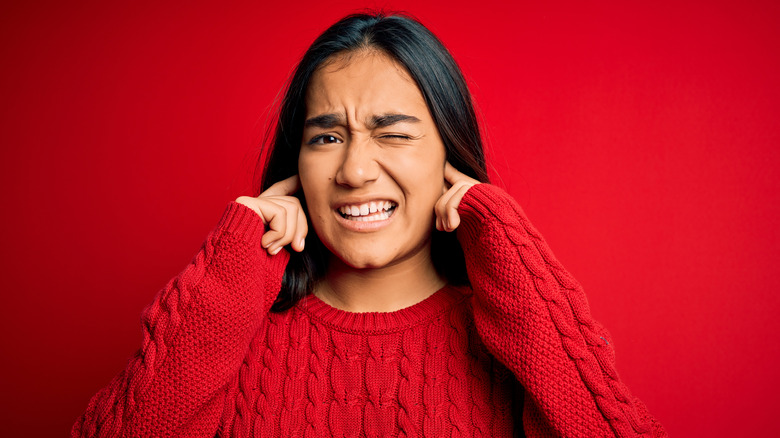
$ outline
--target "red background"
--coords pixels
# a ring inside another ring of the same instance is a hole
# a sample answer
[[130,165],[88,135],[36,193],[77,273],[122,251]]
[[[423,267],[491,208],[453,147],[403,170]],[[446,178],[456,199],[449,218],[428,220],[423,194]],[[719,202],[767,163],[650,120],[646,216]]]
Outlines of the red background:
[[189,261],[229,200],[247,192],[269,107],[294,64],[313,38],[339,17],[364,5],[410,10],[441,37],[463,67],[485,120],[495,180],[519,200],[560,258],[588,292],[593,314],[614,333],[620,375],[674,436],[759,436],[776,429],[780,324],[778,320],[778,190],[780,90],[780,2],[692,2],[519,2],[515,6],[441,3],[329,1],[230,4],[181,2],[5,2],[0,6],[1,106],[2,293],[2,428],[6,436],[64,436],[91,396],[120,370],[140,343],[139,314],[157,291]]

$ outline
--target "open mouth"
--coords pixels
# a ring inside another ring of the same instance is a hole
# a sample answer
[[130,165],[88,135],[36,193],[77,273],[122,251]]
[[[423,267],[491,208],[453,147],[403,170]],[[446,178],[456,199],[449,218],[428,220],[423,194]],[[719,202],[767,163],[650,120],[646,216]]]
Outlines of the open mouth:
[[345,205],[338,208],[339,214],[345,219],[354,221],[365,222],[379,221],[388,219],[394,212],[397,206],[396,202],[388,201],[371,202],[354,205]]

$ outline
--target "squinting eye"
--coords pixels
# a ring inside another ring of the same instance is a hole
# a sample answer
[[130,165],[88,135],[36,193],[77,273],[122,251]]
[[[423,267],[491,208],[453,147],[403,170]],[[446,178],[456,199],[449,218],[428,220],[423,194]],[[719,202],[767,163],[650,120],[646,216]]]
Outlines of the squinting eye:
[[412,138],[410,137],[405,135],[393,134],[387,134],[389,135],[385,135],[381,136],[381,138],[386,139],[393,139],[408,140]]
[[336,137],[332,135],[319,135],[311,139],[308,143],[310,145],[318,144],[323,145],[321,144],[337,143],[341,143],[342,141]]

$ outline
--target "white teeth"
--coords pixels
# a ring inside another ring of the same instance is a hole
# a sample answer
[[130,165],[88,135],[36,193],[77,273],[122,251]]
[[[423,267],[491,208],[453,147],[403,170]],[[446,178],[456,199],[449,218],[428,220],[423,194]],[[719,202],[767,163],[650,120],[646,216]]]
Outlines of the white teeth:
[[388,211],[395,206],[395,203],[388,201],[374,201],[357,205],[346,205],[339,207],[338,211],[348,219],[365,222],[370,221],[383,220],[389,218],[392,212]]
[[386,211],[382,211],[368,216],[351,216],[347,219],[356,221],[365,222],[378,221],[387,219],[390,217],[390,213]]

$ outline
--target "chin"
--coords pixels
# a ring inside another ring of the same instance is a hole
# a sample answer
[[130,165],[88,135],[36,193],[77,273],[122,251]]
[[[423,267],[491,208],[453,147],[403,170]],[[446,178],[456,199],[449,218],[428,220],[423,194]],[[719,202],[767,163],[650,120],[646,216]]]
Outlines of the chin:
[[388,265],[391,261],[375,255],[360,254],[347,252],[340,252],[332,251],[333,254],[345,264],[354,269],[376,269],[384,267]]

